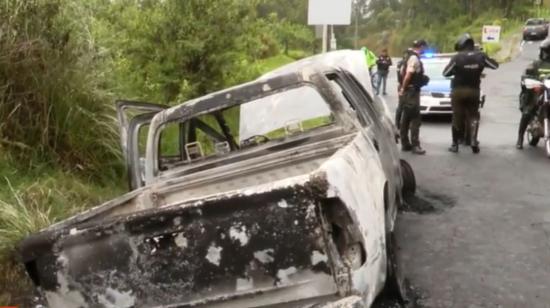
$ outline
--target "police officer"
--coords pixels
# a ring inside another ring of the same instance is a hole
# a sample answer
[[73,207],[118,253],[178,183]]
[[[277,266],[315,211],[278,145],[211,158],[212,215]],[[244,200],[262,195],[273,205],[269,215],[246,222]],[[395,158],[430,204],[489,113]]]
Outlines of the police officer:
[[[537,111],[537,96],[535,92],[522,87],[522,90],[520,96],[520,109],[522,114],[519,126],[517,145],[516,144],[517,149],[523,149],[523,144],[525,132],[529,124]],[[540,44],[539,59],[528,65],[522,78],[529,77],[539,79],[544,75],[550,75],[550,39],[546,39]]]
[[401,67],[401,72],[402,80],[400,83],[399,96],[401,108],[400,129],[400,134],[403,151],[411,151],[415,154],[422,155],[426,153],[420,146],[419,133],[421,124],[420,103],[420,91],[421,87],[427,84],[430,79],[424,73],[423,65],[420,57],[423,52],[427,48],[427,44],[425,40],[416,40],[413,44],[412,49],[408,50],[408,55]]
[[477,137],[478,133],[480,115],[479,111],[480,103],[480,87],[482,75],[485,68],[497,69],[499,65],[496,61],[490,58],[482,52],[475,50],[475,44],[473,38],[468,34],[463,34],[458,40],[454,48],[458,52],[450,61],[442,73],[446,77],[454,76],[451,85],[451,98],[453,111],[452,130],[452,144],[448,151],[456,153],[459,148],[458,143],[460,136],[464,134],[466,124],[470,129],[470,144],[474,153],[479,153],[480,149]]

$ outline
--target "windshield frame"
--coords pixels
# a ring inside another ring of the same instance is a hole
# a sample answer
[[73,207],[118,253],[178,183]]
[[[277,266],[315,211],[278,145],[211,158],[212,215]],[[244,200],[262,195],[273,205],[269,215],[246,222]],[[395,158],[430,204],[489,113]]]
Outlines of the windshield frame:
[[[349,116],[345,116],[344,105],[333,92],[324,73],[317,71],[306,73],[294,73],[278,76],[268,80],[256,81],[205,96],[179,105],[159,113],[152,120],[147,140],[146,161],[146,184],[152,183],[159,179],[162,174],[158,165],[160,137],[162,131],[165,126],[174,122],[184,122],[190,119],[244,104],[261,98],[304,86],[312,87],[323,99],[328,106],[334,118],[332,126],[337,126],[347,131],[358,129],[359,124]],[[248,149],[237,151],[241,153],[247,153]]]

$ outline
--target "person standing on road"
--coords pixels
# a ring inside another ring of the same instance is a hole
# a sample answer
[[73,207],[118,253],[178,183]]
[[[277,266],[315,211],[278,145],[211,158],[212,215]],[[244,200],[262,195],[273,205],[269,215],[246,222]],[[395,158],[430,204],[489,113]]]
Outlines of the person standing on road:
[[[538,107],[538,93],[532,90],[528,90],[523,87],[520,96],[520,110],[522,114],[520,121],[518,133],[518,138],[516,146],[517,149],[523,149],[524,135],[529,124],[536,114]],[[540,44],[539,58],[528,65],[522,78],[529,77],[539,80],[544,75],[550,75],[550,39],[546,39]]]
[[376,64],[376,59],[377,61],[376,55],[370,50],[366,47],[362,47],[362,49],[360,49],[364,52],[366,59],[366,61],[369,72],[372,78],[372,70]]
[[480,105],[480,87],[482,75],[485,68],[497,69],[499,66],[497,62],[482,52],[475,50],[475,44],[473,38],[468,34],[463,34],[458,40],[454,48],[458,52],[450,61],[443,72],[443,76],[448,77],[454,76],[451,85],[451,99],[453,112],[452,125],[452,145],[448,150],[456,154],[459,149],[458,141],[464,134],[466,124],[470,129],[470,143],[473,153],[480,153],[478,138],[479,123],[480,115],[479,111]]
[[378,58],[376,62],[377,66],[377,72],[378,76],[377,80],[376,95],[380,95],[380,88],[383,83],[382,95],[387,95],[386,88],[387,80],[389,69],[393,64],[391,59],[388,55],[387,49],[383,49],[381,54]]
[[[398,61],[396,67],[397,79],[398,83],[397,92],[400,90],[404,76],[401,74],[403,73],[402,69],[404,64],[406,63],[408,58],[410,54],[411,54],[415,52],[410,48],[405,51],[405,52],[402,59]],[[402,116],[402,98],[399,94],[398,101],[398,103],[395,114],[395,124],[398,130],[400,129],[401,120]]]
[[424,70],[422,62],[420,58],[421,55],[427,47],[426,40],[415,40],[412,47],[408,52],[407,57],[401,66],[401,72],[402,80],[399,91],[399,98],[401,106],[400,133],[401,142],[403,151],[411,151],[415,154],[422,155],[426,153],[420,146],[419,133],[421,124],[420,103],[420,89],[429,82],[429,78],[424,74]]

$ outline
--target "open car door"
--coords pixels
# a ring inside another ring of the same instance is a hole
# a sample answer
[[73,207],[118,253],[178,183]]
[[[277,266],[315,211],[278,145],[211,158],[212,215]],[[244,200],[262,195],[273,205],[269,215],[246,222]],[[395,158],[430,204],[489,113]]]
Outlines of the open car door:
[[153,117],[159,112],[168,108],[169,106],[144,102],[121,100],[116,101],[117,115],[120,131],[120,137],[121,145],[128,173],[128,178],[130,190],[136,189],[144,185],[144,166],[141,162],[143,157],[140,153],[140,136],[147,135],[147,131]]

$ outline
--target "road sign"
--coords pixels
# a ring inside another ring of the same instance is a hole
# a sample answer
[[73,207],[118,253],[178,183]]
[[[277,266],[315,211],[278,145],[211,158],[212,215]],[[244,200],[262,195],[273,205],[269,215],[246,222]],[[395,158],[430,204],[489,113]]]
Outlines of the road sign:
[[351,25],[352,5],[352,0],[309,0],[308,21],[308,25]]
[[485,43],[498,43],[500,40],[501,27],[499,26],[485,25],[487,26],[483,26],[482,35],[482,42]]

